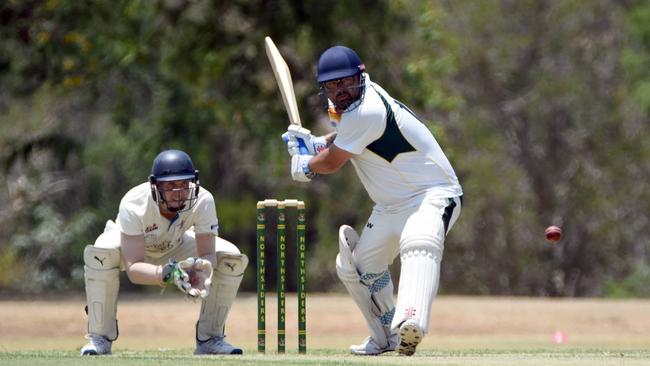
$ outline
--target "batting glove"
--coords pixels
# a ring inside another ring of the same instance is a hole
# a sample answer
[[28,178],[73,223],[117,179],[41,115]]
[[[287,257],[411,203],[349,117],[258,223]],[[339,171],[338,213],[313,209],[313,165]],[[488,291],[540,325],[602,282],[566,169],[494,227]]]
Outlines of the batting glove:
[[[288,128],[286,133],[282,135],[284,141],[289,145],[288,141],[295,139],[298,145],[298,151],[303,155],[316,155],[327,147],[327,142],[324,136],[317,137],[311,134],[310,130],[291,124]],[[292,155],[290,150],[290,155]]]
[[316,177],[316,173],[312,172],[309,167],[309,161],[314,157],[310,155],[293,155],[291,163],[291,169],[292,179],[299,182],[310,182],[312,178]]
[[307,150],[306,146],[300,146],[298,141],[295,136],[292,135],[287,132],[282,135],[283,142],[284,141],[287,145],[287,149],[290,156],[292,157],[295,155],[299,155],[302,151],[304,154],[308,154],[308,150]]

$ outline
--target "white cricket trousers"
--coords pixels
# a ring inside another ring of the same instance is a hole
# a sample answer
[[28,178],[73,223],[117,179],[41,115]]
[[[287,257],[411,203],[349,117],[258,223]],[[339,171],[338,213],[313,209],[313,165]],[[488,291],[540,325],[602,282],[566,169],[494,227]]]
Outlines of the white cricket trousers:
[[378,273],[384,271],[391,264],[401,251],[407,249],[409,245],[417,239],[426,238],[430,245],[439,248],[442,252],[446,235],[455,223],[461,211],[461,197],[442,198],[429,195],[424,195],[412,204],[398,210],[374,209],[363,230],[353,253],[354,261],[360,273]]

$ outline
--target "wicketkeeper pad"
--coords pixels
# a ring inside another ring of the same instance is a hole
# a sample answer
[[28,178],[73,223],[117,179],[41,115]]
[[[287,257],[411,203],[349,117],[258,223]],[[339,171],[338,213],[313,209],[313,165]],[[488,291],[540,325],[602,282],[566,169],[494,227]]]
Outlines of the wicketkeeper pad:
[[95,335],[100,335],[110,340],[115,340],[118,335],[116,315],[117,298],[119,289],[119,271],[121,256],[120,250],[115,248],[99,248],[89,244],[84,250],[84,260],[85,264],[84,268],[85,286],[88,310],[88,332]]
[[224,328],[226,319],[230,309],[235,299],[241,282],[243,278],[244,271],[248,263],[248,257],[243,254],[239,254],[222,252],[218,252],[214,278],[212,282],[210,295],[203,301],[197,328],[197,340],[204,341],[215,336],[224,336]]

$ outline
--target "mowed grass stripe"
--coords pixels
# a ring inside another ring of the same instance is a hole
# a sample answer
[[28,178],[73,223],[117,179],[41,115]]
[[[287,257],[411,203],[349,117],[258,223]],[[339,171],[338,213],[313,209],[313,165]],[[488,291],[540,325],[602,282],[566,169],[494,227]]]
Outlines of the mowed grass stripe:
[[[191,349],[171,351],[148,351],[142,352],[124,351],[119,354],[92,358],[93,365],[112,365],[121,366],[144,365],[301,365],[427,365],[452,366],[463,365],[467,366],[482,365],[519,365],[523,366],[532,365],[544,366],[559,365],[611,365],[626,366],[647,365],[650,360],[650,350],[630,350],[623,352],[612,350],[582,350],[570,349],[550,352],[537,350],[521,351],[508,351],[504,350],[497,352],[482,350],[467,350],[460,352],[418,352],[414,357],[403,357],[387,354],[375,357],[366,357],[343,355],[337,351],[317,349],[306,355],[289,354],[285,355],[262,355],[258,354],[238,356],[191,356]],[[22,365],[85,366],[92,361],[81,357],[75,352],[66,351],[17,351],[19,352],[0,353],[0,364],[13,365]]]

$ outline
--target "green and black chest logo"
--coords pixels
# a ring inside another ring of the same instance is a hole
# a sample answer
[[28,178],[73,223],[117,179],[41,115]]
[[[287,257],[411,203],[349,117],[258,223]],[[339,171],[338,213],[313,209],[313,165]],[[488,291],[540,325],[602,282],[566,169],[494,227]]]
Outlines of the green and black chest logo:
[[[401,153],[410,152],[416,150],[404,137],[397,124],[394,113],[387,101],[382,95],[378,93],[387,112],[386,119],[386,126],[383,134],[376,140],[367,146],[367,149],[378,155],[390,163],[394,160],[397,155]],[[396,101],[399,105],[405,107],[400,102]],[[407,108],[405,109],[409,111],[411,111]]]

